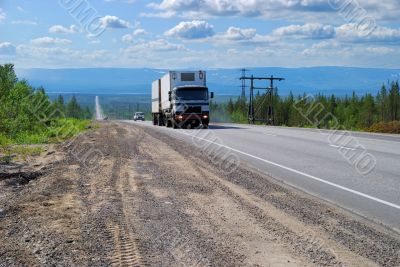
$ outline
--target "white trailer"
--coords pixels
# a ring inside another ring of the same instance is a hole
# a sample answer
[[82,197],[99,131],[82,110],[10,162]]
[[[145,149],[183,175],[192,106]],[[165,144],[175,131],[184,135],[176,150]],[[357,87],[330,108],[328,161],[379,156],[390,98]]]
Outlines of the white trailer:
[[153,124],[157,125],[177,128],[186,126],[197,127],[201,126],[208,127],[210,119],[209,100],[213,97],[213,93],[209,94],[206,82],[206,71],[170,71],[160,79],[152,82],[152,104]]

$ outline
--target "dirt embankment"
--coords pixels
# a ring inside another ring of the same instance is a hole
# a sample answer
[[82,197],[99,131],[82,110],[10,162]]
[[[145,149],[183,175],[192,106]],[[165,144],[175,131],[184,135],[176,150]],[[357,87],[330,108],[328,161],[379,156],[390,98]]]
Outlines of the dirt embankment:
[[16,189],[4,184],[0,185],[0,266],[238,266],[400,266],[400,239],[398,235],[361,221],[353,216],[308,196],[279,185],[271,178],[257,174],[243,165],[230,175],[215,167],[210,157],[182,141],[169,139],[155,129],[125,124],[108,122],[102,128],[83,135],[64,148],[65,157],[27,185]]

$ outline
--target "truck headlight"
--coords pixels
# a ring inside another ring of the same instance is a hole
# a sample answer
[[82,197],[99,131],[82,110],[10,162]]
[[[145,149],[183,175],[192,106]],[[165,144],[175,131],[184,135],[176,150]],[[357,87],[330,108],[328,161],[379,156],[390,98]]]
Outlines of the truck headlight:
[[208,115],[203,115],[202,117],[203,119],[207,119],[208,117]]

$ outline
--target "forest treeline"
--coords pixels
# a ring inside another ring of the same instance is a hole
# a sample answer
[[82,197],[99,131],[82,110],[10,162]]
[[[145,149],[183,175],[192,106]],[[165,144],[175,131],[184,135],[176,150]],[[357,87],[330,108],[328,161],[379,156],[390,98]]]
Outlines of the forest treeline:
[[[334,95],[328,96],[321,94],[312,97],[305,95],[294,96],[291,92],[288,97],[282,97],[275,93],[274,101],[275,119],[275,125],[281,126],[302,127],[337,128],[338,123],[343,128],[350,130],[365,130],[370,131],[400,133],[400,102],[399,85],[398,81],[394,81],[382,86],[375,96],[369,93],[363,96],[359,96],[354,93],[350,96],[339,97]],[[228,103],[218,104],[212,102],[213,117],[221,121],[229,121],[239,123],[247,123],[248,105],[247,100],[240,97],[235,100],[230,99]],[[256,114],[260,117],[265,117],[268,113],[267,104],[269,100],[263,95],[257,94],[255,97]],[[310,108],[314,105],[314,109]]]
[[82,108],[74,97],[67,103],[65,103],[63,97],[60,96],[52,102],[46,94],[44,88],[34,88],[25,80],[19,80],[16,75],[12,64],[0,65],[0,146],[11,143],[17,143],[24,144],[48,142],[52,138],[61,137],[59,136],[67,137],[81,130],[85,123],[83,119],[89,119],[93,116],[88,108]]

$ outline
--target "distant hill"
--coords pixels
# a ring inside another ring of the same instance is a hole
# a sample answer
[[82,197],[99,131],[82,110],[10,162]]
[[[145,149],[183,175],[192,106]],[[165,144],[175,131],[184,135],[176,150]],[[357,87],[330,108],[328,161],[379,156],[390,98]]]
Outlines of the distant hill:
[[[28,80],[34,87],[43,86],[49,92],[55,93],[94,94],[98,95],[105,94],[149,94],[151,82],[164,74],[166,70],[149,69],[94,68],[90,69],[17,69],[18,76]],[[320,93],[341,95],[350,94],[354,91],[358,94],[363,94],[367,92],[376,93],[382,84],[390,80],[398,80],[400,76],[400,69],[377,69],[365,68],[331,67],[291,68],[266,67],[264,68],[250,68],[250,73],[256,76],[268,76],[272,75],[286,78],[284,82],[277,83],[281,95],[286,95],[291,91],[295,94],[322,92]],[[239,78],[241,74],[238,69],[209,69],[207,78],[210,90],[222,95],[239,95],[241,91]],[[256,85],[264,85],[260,83]]]

